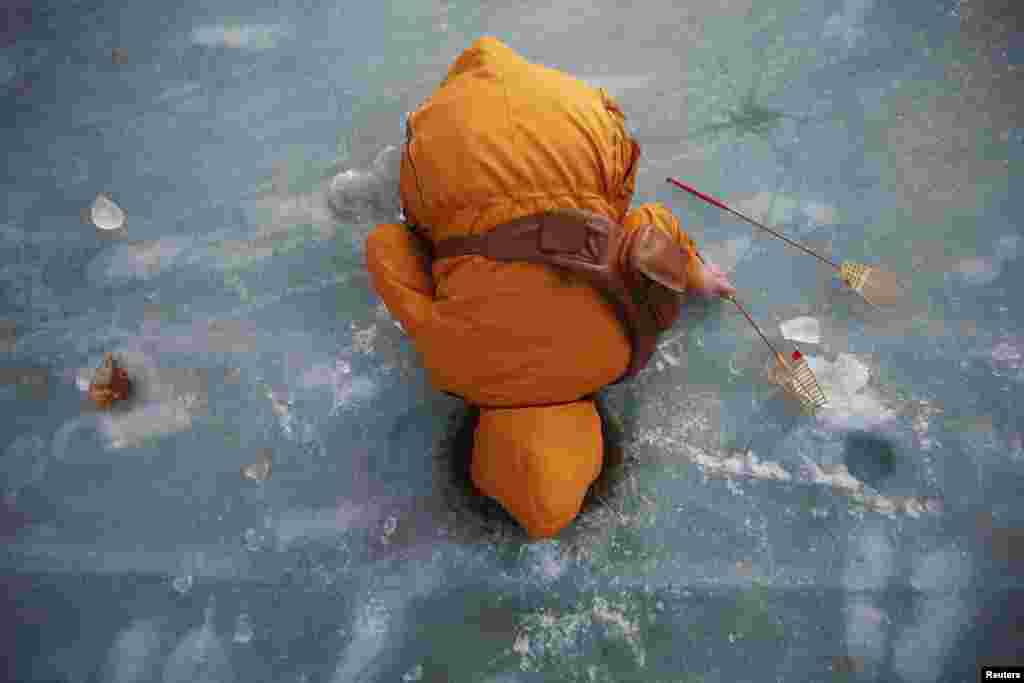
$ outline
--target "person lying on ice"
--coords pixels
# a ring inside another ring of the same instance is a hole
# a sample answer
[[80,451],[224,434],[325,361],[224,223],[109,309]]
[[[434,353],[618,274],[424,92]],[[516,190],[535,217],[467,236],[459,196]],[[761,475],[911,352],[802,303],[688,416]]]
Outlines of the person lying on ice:
[[728,296],[735,291],[721,270],[696,258],[695,246],[669,210],[658,203],[631,208],[640,149],[626,130],[623,111],[603,89],[595,89],[565,73],[530,62],[496,39],[483,36],[457,58],[439,88],[408,118],[398,184],[405,224],[378,224],[367,237],[366,256],[373,287],[411,339],[436,389],[458,396],[481,410],[470,463],[473,485],[503,506],[533,539],[554,537],[575,519],[602,466],[602,426],[592,398],[603,387],[634,376],[653,354],[658,334],[672,326],[687,295]]

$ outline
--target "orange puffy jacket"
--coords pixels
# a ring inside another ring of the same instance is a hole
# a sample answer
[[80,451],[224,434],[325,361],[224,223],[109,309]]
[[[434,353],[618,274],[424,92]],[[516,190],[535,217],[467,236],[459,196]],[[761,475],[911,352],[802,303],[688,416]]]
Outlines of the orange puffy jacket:
[[[577,516],[586,492],[601,470],[602,447],[599,417],[589,397],[621,376],[630,362],[629,337],[613,308],[600,292],[542,265],[498,262],[475,255],[432,261],[406,225],[386,224],[375,227],[367,241],[367,260],[374,287],[411,338],[435,387],[484,407],[474,442],[472,476],[479,490],[499,501],[534,538],[554,536]],[[623,113],[607,93],[559,71],[529,62],[498,40],[485,36],[459,56],[434,94],[410,116],[399,187],[407,221],[435,243],[448,237],[479,234],[518,217],[554,209],[575,208],[596,212],[622,224],[627,231],[654,224],[683,244],[692,243],[670,211],[656,203],[630,210],[640,149],[625,130]],[[699,278],[700,264],[692,257],[686,271]]]

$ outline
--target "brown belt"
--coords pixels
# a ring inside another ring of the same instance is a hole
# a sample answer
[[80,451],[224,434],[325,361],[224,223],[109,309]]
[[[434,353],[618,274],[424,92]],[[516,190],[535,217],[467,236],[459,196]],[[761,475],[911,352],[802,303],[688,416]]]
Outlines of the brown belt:
[[[643,229],[628,237],[621,226],[597,214],[576,210],[560,210],[524,217],[501,225],[482,235],[449,238],[433,246],[433,257],[438,259],[475,255],[499,261],[522,261],[565,269],[594,286],[606,296],[629,333],[631,344],[631,361],[626,373],[615,382],[621,382],[637,374],[647,363],[655,350],[658,337],[664,328],[643,300],[643,293],[634,291],[623,271],[622,255],[632,249],[637,251],[650,241],[643,237],[655,234]],[[661,287],[655,283],[646,281],[648,286]],[[648,231],[657,231],[652,225]]]
[[[449,238],[438,243],[433,250],[434,258],[439,259],[470,255],[477,255],[500,261],[523,261],[550,264],[550,255],[565,255],[579,253],[585,245],[588,234],[587,228],[571,215],[559,213],[549,213],[523,217],[501,225],[484,234]],[[593,232],[589,237],[597,242],[594,246],[600,251],[593,256],[602,260],[607,250],[608,235]]]

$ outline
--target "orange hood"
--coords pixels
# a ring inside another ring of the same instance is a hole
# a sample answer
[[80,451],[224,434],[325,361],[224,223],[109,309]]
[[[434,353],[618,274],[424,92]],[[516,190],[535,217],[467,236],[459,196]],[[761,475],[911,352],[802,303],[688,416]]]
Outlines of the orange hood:
[[600,474],[603,448],[600,420],[592,401],[587,400],[552,407],[482,410],[475,438],[471,472],[474,483],[483,493],[498,501],[525,529],[532,539],[555,536],[576,517],[589,487]]

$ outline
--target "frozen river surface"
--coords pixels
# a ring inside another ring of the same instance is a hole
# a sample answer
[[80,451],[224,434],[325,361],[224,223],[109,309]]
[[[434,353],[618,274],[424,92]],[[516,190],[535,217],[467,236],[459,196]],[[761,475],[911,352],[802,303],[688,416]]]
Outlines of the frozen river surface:
[[[0,44],[0,370],[0,471],[4,653],[9,680],[78,682],[623,681],[707,683],[785,681],[976,681],[978,662],[1011,662],[1022,649],[1024,538],[1024,308],[1021,303],[1024,28],[1010,3],[847,0],[616,3],[324,2],[313,0],[160,3],[5,3]],[[501,520],[488,524],[453,493],[444,446],[462,407],[430,389],[412,351],[373,293],[363,268],[363,240],[375,220],[394,220],[388,196],[371,195],[342,221],[327,208],[330,178],[350,168],[369,170],[458,54],[483,34],[493,34],[528,57],[578,75],[618,98],[644,151],[636,201],[665,201],[712,259],[728,268],[751,312],[774,336],[796,338],[832,402],[816,417],[797,417],[762,376],[768,353],[743,319],[727,306],[690,305],[637,382],[607,392],[607,406],[626,435],[626,463],[613,475],[606,499],[556,541],[530,544]],[[671,188],[675,175],[838,259],[872,262],[906,275],[911,291],[896,312],[870,311],[810,258]],[[131,405],[97,414],[82,393],[106,352],[119,353],[141,390]]]

